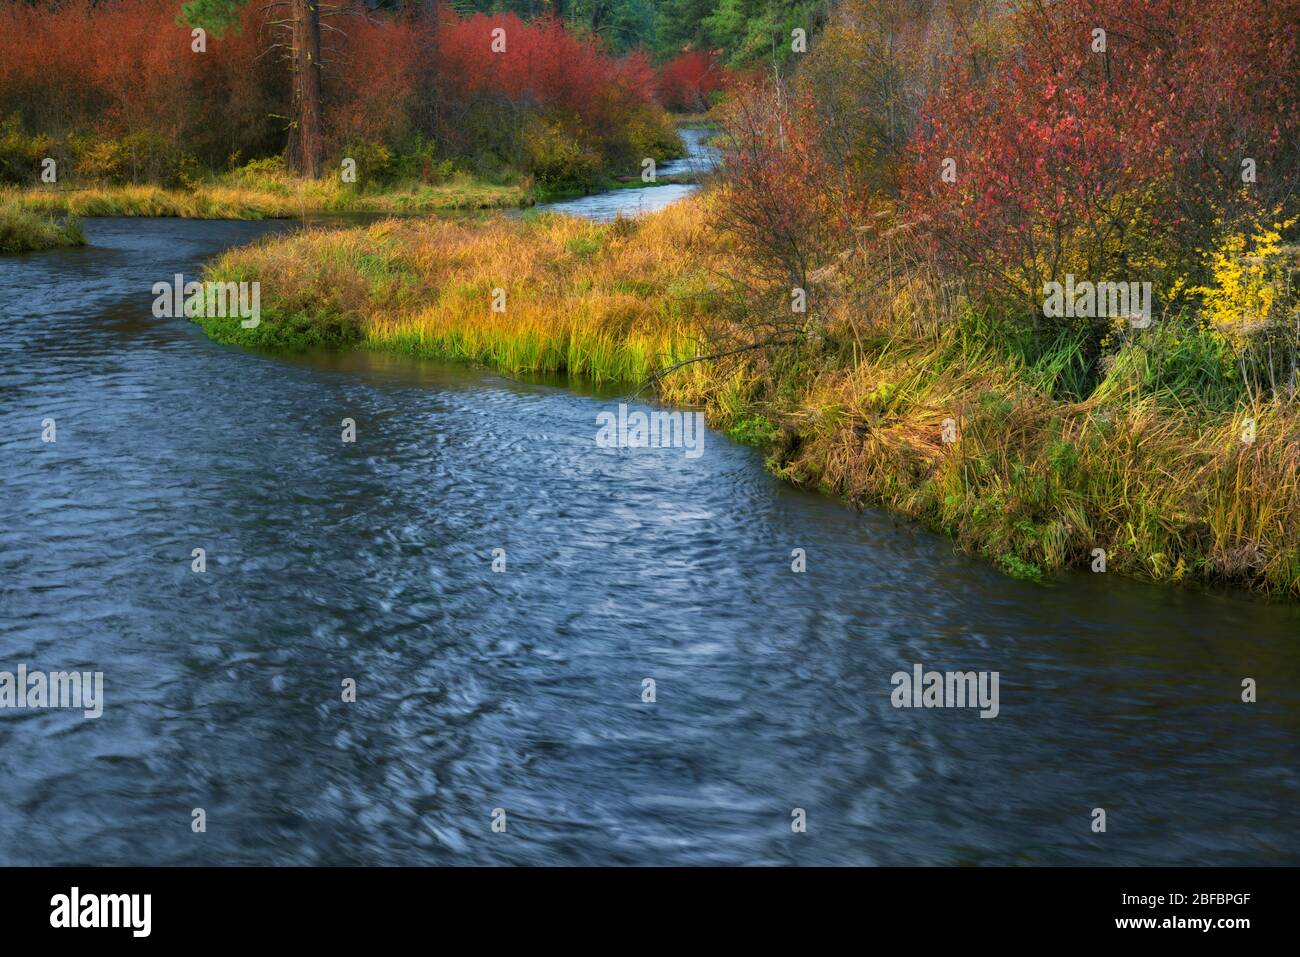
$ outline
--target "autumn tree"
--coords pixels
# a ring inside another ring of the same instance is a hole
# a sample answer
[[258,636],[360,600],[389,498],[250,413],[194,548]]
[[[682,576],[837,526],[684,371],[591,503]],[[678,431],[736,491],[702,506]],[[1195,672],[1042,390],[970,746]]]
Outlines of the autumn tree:
[[1041,299],[1043,284],[1071,273],[1096,279],[1149,280],[1170,300],[1191,288],[1216,233],[1294,202],[1300,173],[1300,119],[1295,108],[1300,60],[1300,0],[1206,0],[1192,16],[1178,0],[1034,0],[1008,20],[1014,44],[997,56],[980,55],[978,39],[967,44],[927,103],[913,145],[903,193],[910,214],[923,222],[930,237],[988,292],[1008,296],[1030,310]]
[[[268,17],[278,36],[274,46],[286,49],[292,80],[292,96],[293,106],[287,155],[290,166],[309,178],[319,178],[322,170],[324,143],[321,85],[321,12],[319,0],[275,0],[267,6]],[[182,6],[182,19],[192,26],[207,29],[219,38],[227,28],[240,26],[240,9],[247,4],[247,0],[192,0]]]

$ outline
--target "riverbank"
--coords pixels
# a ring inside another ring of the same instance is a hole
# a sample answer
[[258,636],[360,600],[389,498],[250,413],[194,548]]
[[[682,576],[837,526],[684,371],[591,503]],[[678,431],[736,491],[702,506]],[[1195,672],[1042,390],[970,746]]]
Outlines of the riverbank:
[[[1055,398],[1042,361],[1031,365],[1007,349],[998,329],[961,317],[932,330],[880,329],[867,339],[832,333],[818,349],[753,351],[725,364],[697,361],[667,376],[659,392],[665,402],[706,407],[711,424],[767,450],[769,468],[785,479],[864,505],[881,505],[948,534],[965,550],[983,556],[1014,577],[1037,579],[1069,567],[1171,583],[1226,582],[1276,595],[1300,596],[1300,426],[1291,408],[1275,403],[1216,409],[1189,402],[1185,394],[1150,382],[1151,343],[1119,353],[1102,382],[1081,402]],[[639,220],[599,224],[550,215],[479,223],[386,221],[363,229],[312,231],[226,253],[211,269],[213,279],[262,281],[262,324],[244,331],[236,320],[205,320],[208,333],[221,340],[262,347],[359,347],[478,362],[508,373],[564,372],[601,381],[637,382],[675,362],[699,355],[704,327],[744,332],[746,309],[726,284],[734,252],[707,224],[716,195],[696,197]]]
[[[669,127],[673,140],[662,137],[649,144],[650,155],[658,157],[661,171],[649,184],[625,164],[618,173],[597,167],[567,178],[558,168],[539,180],[514,168],[489,176],[460,171],[445,163],[428,178],[388,178],[357,168],[358,182],[344,183],[338,170],[316,180],[303,179],[287,171],[279,158],[258,160],[222,174],[206,173],[184,181],[186,185],[77,183],[54,186],[0,186],[0,205],[48,216],[106,216],[252,220],[335,213],[422,214],[529,208],[539,203],[596,195],[618,189],[692,185],[709,162],[706,149],[698,145],[700,137],[682,136]],[[704,128],[697,125],[682,125],[693,133]],[[698,155],[706,156],[697,169]]]
[[531,179],[521,178],[515,183],[495,184],[460,173],[439,184],[407,184],[361,191],[334,178],[311,181],[285,175],[262,175],[251,178],[230,174],[211,182],[183,189],[146,185],[97,186],[67,189],[0,188],[0,204],[8,204],[27,211],[52,215],[166,217],[206,219],[252,219],[285,218],[314,213],[423,213],[529,207],[534,201]]
[[67,219],[60,223],[49,216],[0,201],[0,254],[7,254],[86,244],[84,234],[75,219]]
[[[636,453],[594,446],[601,411],[616,411],[622,389],[505,379],[481,368],[358,349],[273,358],[217,345],[183,321],[150,315],[153,283],[197,276],[225,248],[298,228],[287,222],[91,219],[85,250],[0,258],[0,380],[15,401],[0,401],[5,492],[0,498],[0,554],[7,558],[1,637],[11,669],[37,647],[118,678],[100,721],[52,712],[4,724],[7,805],[30,813],[0,815],[0,854],[8,865],[52,863],[47,849],[105,847],[95,863],[131,865],[584,864],[1021,865],[1296,864],[1290,812],[1300,799],[1300,779],[1288,774],[1261,790],[1257,770],[1293,764],[1300,701],[1268,690],[1300,686],[1300,604],[1141,586],[1112,575],[1075,575],[1056,588],[1021,583],[884,511],[857,513],[764,476],[761,457],[710,432],[697,459],[678,449]],[[1003,674],[1000,717],[892,709],[890,675],[915,665]],[[203,842],[155,810],[196,805],[194,782],[236,782]],[[51,758],[73,741],[89,757],[75,773],[96,814],[54,814],[47,800],[69,773]],[[1102,790],[1094,804],[1158,812],[1125,815],[1123,842],[1092,835],[1076,796]],[[1263,674],[1269,712],[1239,704],[1240,676]],[[807,807],[817,839],[789,838],[789,807]],[[878,781],[885,767],[906,778],[843,799],[845,781]],[[635,705],[644,675],[658,676],[661,712]],[[325,700],[341,677],[359,677],[358,705]],[[510,838],[491,832],[486,808],[510,813]],[[300,808],[313,825],[284,830],[283,808]],[[40,442],[43,418],[57,418],[57,443]],[[807,574],[790,571],[794,547],[807,551]],[[122,719],[139,732],[123,754]],[[343,418],[356,425],[355,442],[341,441]]]
[[238,171],[188,188],[168,188],[156,185],[100,185],[64,188],[0,187],[0,204],[35,214],[84,217],[109,216],[255,220],[327,213],[416,214],[529,208],[537,203],[587,196],[611,190],[694,184],[699,180],[695,172],[667,173],[647,182],[634,175],[607,177],[590,187],[538,187],[531,178],[518,173],[497,184],[462,172],[440,183],[406,183],[359,189],[334,177],[311,181],[280,173],[249,175]]
[[704,223],[699,200],[678,203],[653,216],[604,224],[568,216],[533,214],[514,218],[498,216],[474,224],[444,219],[385,220],[363,228],[306,231],[226,253],[210,269],[213,279],[262,282],[262,322],[248,330],[235,318],[201,320],[209,334],[222,341],[261,348],[362,347],[484,363],[507,373],[556,372],[588,377],[598,382],[638,382],[663,365],[695,354],[695,335],[705,315],[728,307],[721,281],[704,267],[724,254]]

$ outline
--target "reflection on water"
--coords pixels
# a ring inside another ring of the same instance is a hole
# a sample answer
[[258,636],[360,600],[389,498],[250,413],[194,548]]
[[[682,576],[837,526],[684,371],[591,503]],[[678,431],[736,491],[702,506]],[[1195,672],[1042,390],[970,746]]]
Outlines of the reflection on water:
[[[88,247],[0,259],[0,669],[103,670],[104,717],[88,722],[77,712],[0,709],[0,864],[388,863],[938,863],[1211,864],[1300,862],[1293,812],[1300,797],[1297,609],[1239,598],[1151,588],[1103,575],[1080,575],[1046,587],[1013,582],[924,531],[785,487],[763,471],[760,455],[711,433],[698,460],[676,451],[597,449],[595,415],[618,397],[508,379],[466,368],[367,354],[279,359],[217,345],[186,321],[151,317],[149,287],[224,247],[289,224],[92,219]],[[890,675],[914,664],[1000,672],[1000,715],[890,707]],[[1259,679],[1259,704],[1239,703],[1242,677]],[[1090,833],[1092,808],[1108,809],[1108,834]],[[791,834],[791,809],[807,810],[808,834]],[[58,420],[57,443],[41,444],[42,418]],[[194,547],[207,549],[207,573],[189,571]],[[207,810],[207,834],[189,830],[194,807]],[[340,442],[342,418],[357,421],[357,443]],[[489,830],[496,807],[508,812],[506,834]],[[343,679],[356,679],[357,703],[340,701]],[[793,548],[807,551],[807,572],[790,571]],[[644,678],[656,680],[656,703],[641,702]],[[490,570],[496,548],[506,549],[507,572]]]

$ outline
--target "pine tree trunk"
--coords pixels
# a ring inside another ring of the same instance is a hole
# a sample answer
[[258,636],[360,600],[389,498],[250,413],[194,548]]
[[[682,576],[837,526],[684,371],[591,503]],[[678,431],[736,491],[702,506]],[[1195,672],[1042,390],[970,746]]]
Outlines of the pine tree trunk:
[[318,0],[292,0],[293,14],[293,29],[292,55],[294,87],[294,126],[290,144],[290,165],[304,176],[313,179],[320,178],[323,158],[323,139],[320,70],[320,13]]

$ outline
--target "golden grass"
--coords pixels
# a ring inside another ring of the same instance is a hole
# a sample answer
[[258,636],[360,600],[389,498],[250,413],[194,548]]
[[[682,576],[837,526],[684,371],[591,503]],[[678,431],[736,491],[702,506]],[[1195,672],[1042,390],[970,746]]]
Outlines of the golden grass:
[[[263,327],[248,333],[231,322],[213,330],[219,337],[252,343],[294,345],[342,340],[397,351],[480,362],[510,373],[565,372],[602,381],[636,382],[672,361],[695,355],[700,318],[721,305],[721,281],[705,267],[721,253],[695,203],[687,202],[641,220],[599,224],[564,216],[494,217],[475,223],[440,219],[386,220],[361,229],[316,230],[227,253],[213,270],[223,278],[262,282]],[[310,312],[324,324],[301,321]]]
[[[782,477],[864,504],[883,505],[951,534],[965,550],[985,555],[1011,572],[1031,577],[1068,567],[1091,568],[1095,549],[1104,549],[1107,572],[1160,581],[1226,581],[1300,598],[1300,421],[1294,407],[1278,402],[1230,413],[1189,415],[1159,402],[1156,396],[1123,395],[1074,403],[1050,399],[1028,384],[1021,370],[991,354],[958,359],[943,340],[900,342],[868,354],[852,369],[829,369],[811,379],[799,407],[775,412],[786,424],[771,464]],[[955,420],[957,441],[943,442],[943,420]],[[1255,419],[1254,441],[1243,442],[1247,417]]]
[[462,175],[440,185],[410,185],[377,192],[360,192],[335,180],[306,181],[283,175],[265,175],[254,178],[233,175],[190,189],[167,189],[157,186],[105,186],[65,189],[0,189],[0,201],[34,212],[81,216],[155,216],[208,219],[243,219],[282,218],[325,212],[417,213],[456,210],[512,208],[531,204],[531,184],[493,185]]

